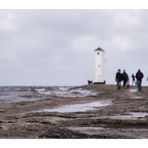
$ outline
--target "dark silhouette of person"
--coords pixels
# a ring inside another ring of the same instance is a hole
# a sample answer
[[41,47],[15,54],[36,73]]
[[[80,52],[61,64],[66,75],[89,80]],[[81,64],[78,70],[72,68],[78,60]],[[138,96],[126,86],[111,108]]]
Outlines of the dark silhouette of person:
[[119,68],[117,74],[116,72],[116,76],[115,80],[117,83],[117,89],[120,90],[121,89],[121,85],[122,77],[121,70]]
[[141,91],[142,90],[141,86],[142,82],[142,80],[144,76],[140,69],[139,69],[136,74],[137,83],[138,91]]
[[129,79],[128,75],[124,69],[122,74],[123,84],[123,88],[127,88],[129,85]]
[[132,86],[134,86],[135,82],[135,75],[133,73],[131,77],[132,77]]

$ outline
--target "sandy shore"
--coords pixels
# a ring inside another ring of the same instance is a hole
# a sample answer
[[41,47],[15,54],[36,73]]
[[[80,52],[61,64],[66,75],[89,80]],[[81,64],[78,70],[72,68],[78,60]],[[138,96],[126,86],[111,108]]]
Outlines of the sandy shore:
[[[80,138],[118,138],[135,139],[148,138],[148,97],[148,87],[143,88],[142,92],[135,92],[132,88],[128,89],[125,89],[121,91],[117,91],[115,86],[111,85],[91,85],[87,86],[82,86],[82,88],[93,89],[103,92],[97,96],[78,98],[65,98],[61,97],[57,98],[49,98],[42,100],[33,101],[27,102],[27,101],[15,103],[0,103],[0,138]],[[64,105],[81,104],[90,103],[96,101],[105,101],[108,100],[112,103],[111,104],[103,107],[96,107],[87,111],[83,112],[80,111],[76,112],[64,112],[66,113],[58,112],[53,112],[41,111],[44,109],[53,109]]]

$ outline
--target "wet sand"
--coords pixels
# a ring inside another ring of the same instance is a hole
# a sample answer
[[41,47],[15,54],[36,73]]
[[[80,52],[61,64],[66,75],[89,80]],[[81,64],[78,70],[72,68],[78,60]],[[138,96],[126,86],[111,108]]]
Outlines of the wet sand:
[[[143,88],[142,92],[137,92],[131,88],[118,91],[114,85],[90,85],[88,86],[81,86],[81,88],[93,89],[103,92],[96,96],[84,97],[77,98],[71,97],[63,98],[65,97],[51,98],[52,97],[43,100],[31,101],[28,102],[26,101],[14,103],[0,103],[0,138],[65,138],[76,138],[80,139],[84,138],[117,139],[115,138],[130,139],[137,139],[148,138],[148,87]],[[77,104],[83,107],[91,103],[96,102],[102,102],[110,101],[109,105],[99,106],[93,106],[87,110],[70,111],[62,112],[58,112],[55,109],[63,107],[66,105],[66,107]]]

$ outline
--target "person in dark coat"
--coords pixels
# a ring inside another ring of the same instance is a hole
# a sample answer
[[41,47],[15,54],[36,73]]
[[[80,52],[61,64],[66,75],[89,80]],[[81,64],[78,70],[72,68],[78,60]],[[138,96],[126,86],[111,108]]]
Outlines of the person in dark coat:
[[117,83],[117,89],[120,90],[121,89],[121,85],[122,77],[121,70],[119,68],[118,71],[116,74],[116,78],[115,79]]
[[123,88],[127,88],[129,85],[129,77],[125,70],[124,69],[122,74],[123,84]]
[[143,90],[141,88],[142,80],[144,76],[140,69],[139,69],[137,73],[136,72],[137,85],[139,91]]

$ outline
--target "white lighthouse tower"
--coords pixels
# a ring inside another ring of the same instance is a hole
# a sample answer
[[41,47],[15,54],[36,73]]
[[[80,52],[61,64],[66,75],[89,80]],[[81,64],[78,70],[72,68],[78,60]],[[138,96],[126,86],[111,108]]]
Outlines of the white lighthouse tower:
[[104,57],[105,51],[99,47],[100,48],[98,48],[94,50],[95,56],[95,68],[94,66],[95,70],[95,76],[94,83],[98,83],[103,84],[105,83],[104,79],[103,75],[104,77],[103,72]]

